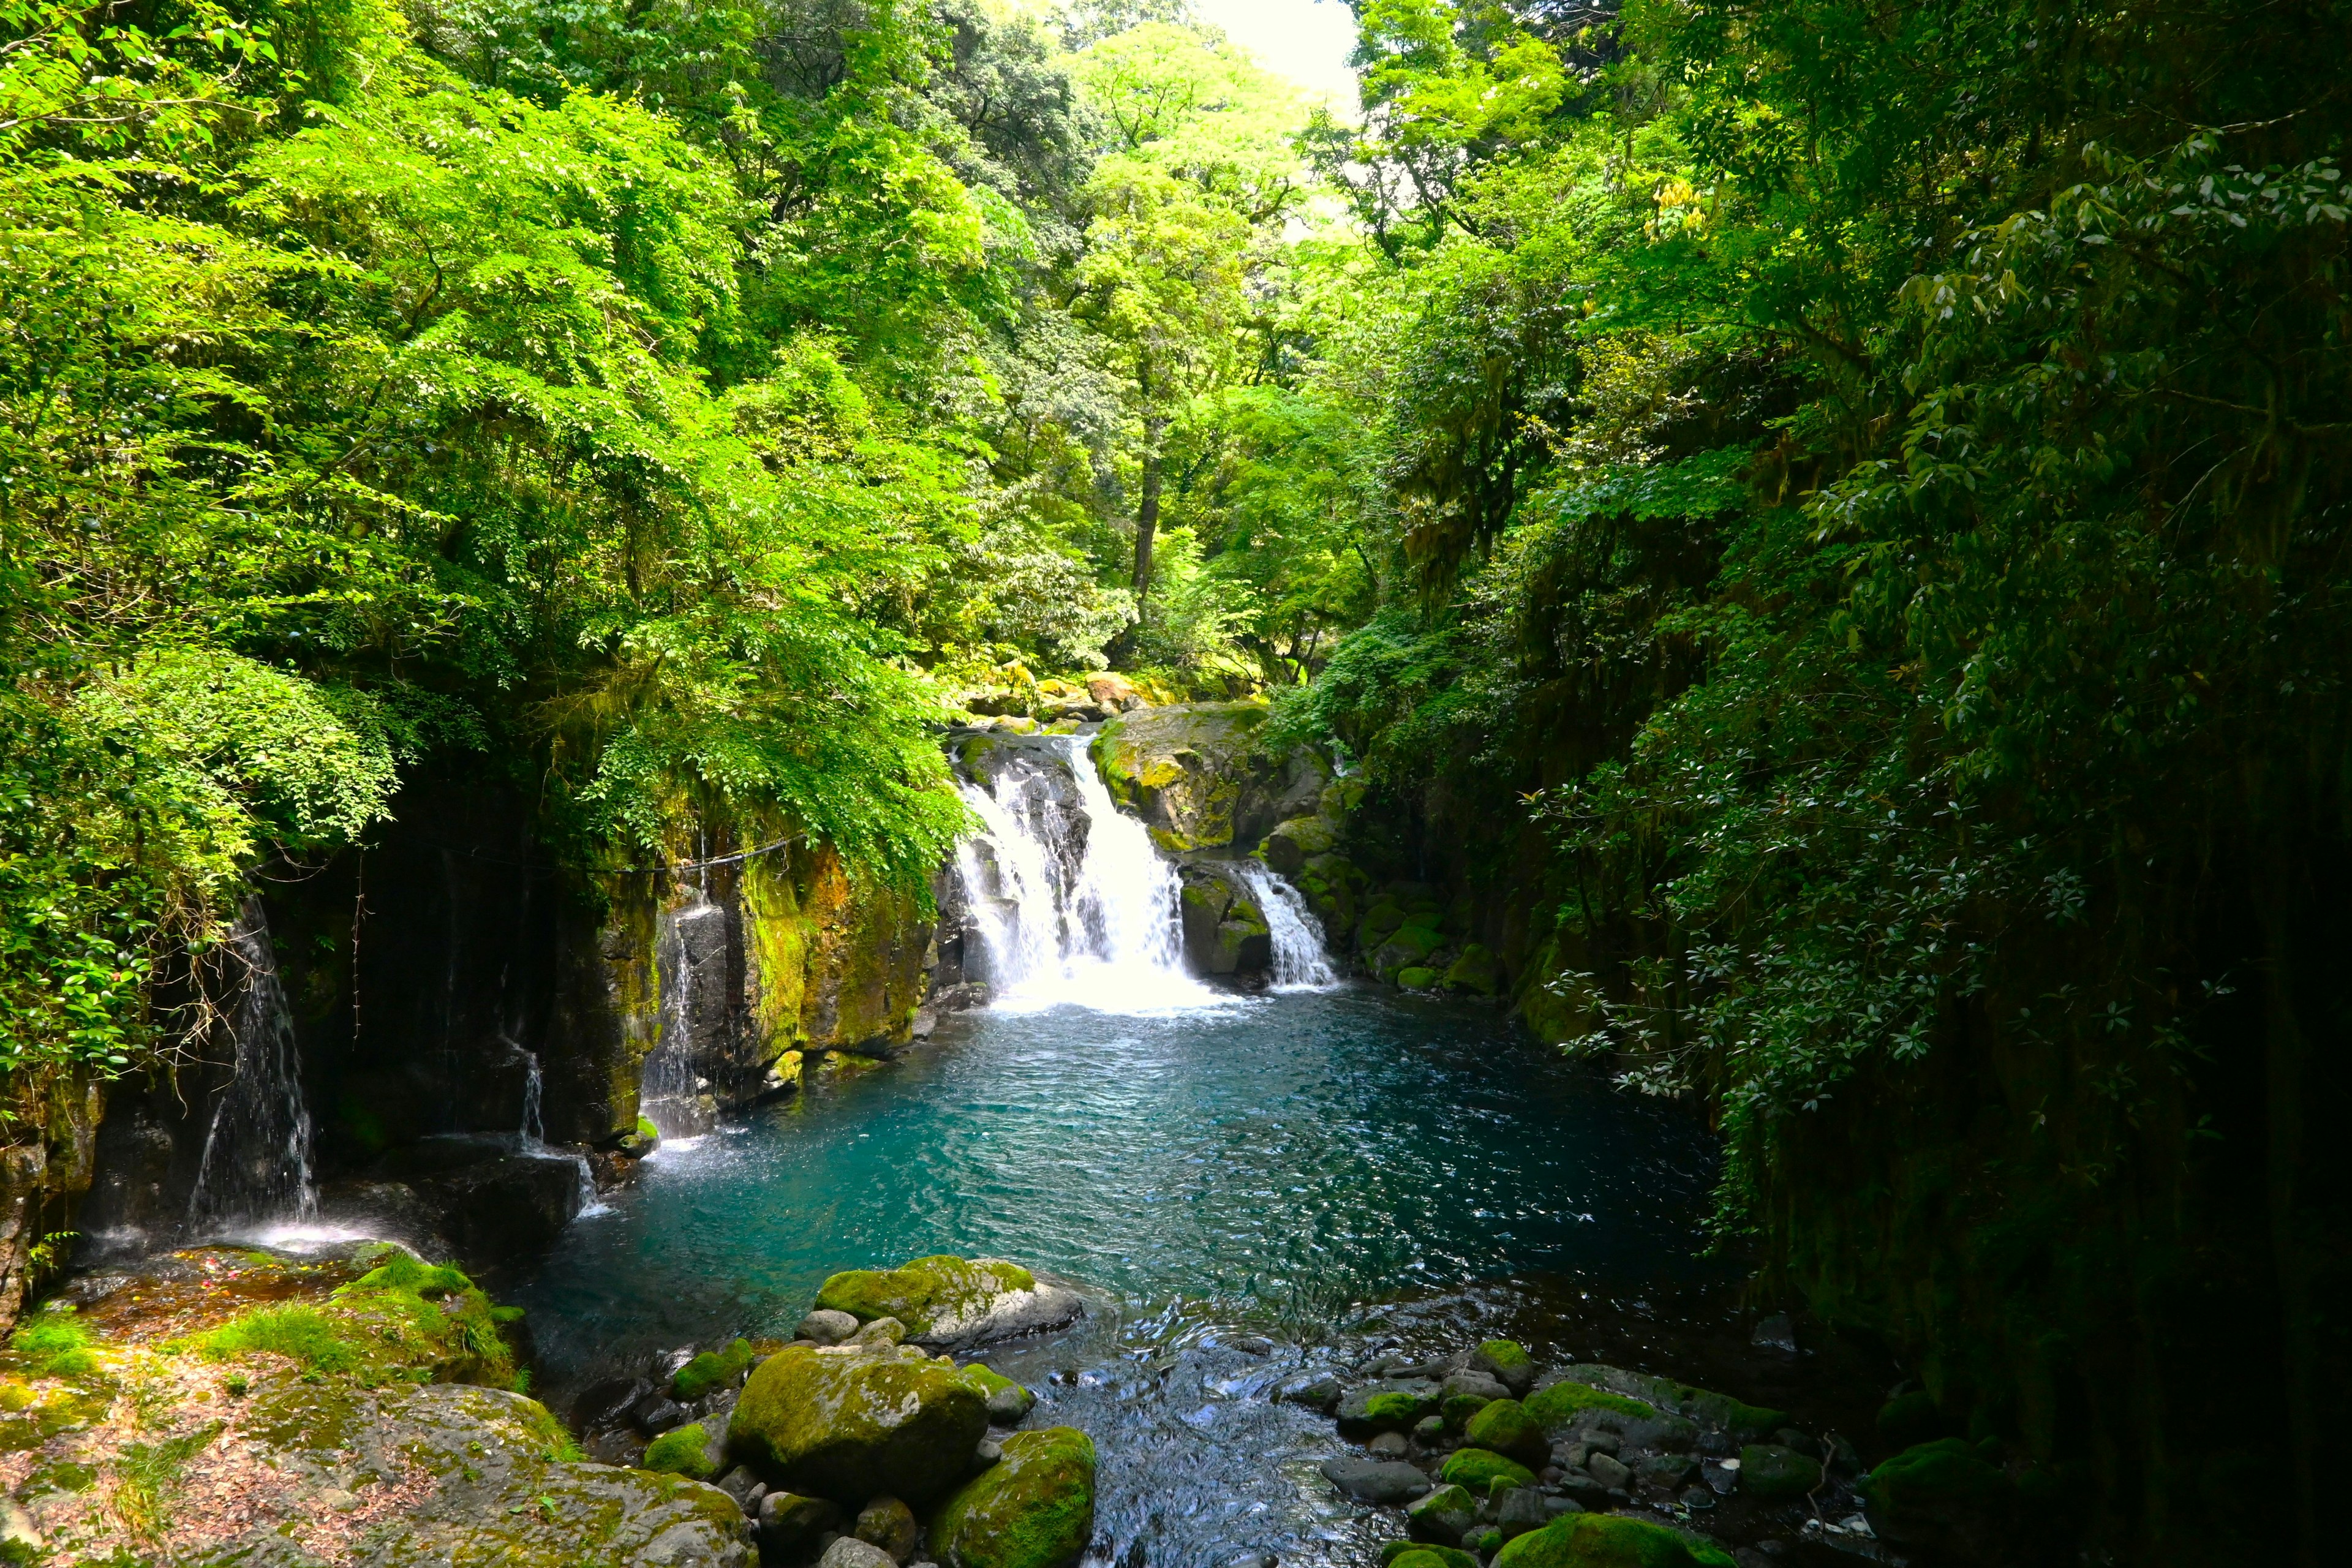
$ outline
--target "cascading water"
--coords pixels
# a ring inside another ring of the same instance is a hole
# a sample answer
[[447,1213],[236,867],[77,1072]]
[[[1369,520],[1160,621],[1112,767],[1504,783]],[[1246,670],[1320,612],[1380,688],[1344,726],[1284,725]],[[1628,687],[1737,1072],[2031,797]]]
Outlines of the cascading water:
[[235,1050],[233,1079],[223,1091],[208,1129],[187,1215],[192,1232],[205,1234],[271,1221],[303,1223],[315,1218],[319,1201],[311,1166],[312,1126],[299,1080],[299,1059],[289,1010],[277,969],[266,912],[258,898],[249,898],[227,942],[247,971],[227,1022]]
[[1276,989],[1320,988],[1337,984],[1339,978],[1328,955],[1322,928],[1301,893],[1286,879],[1256,860],[1242,861],[1239,874],[1255,897],[1268,927],[1272,950],[1272,983]]
[[1119,813],[1088,760],[1081,738],[1058,737],[1036,750],[1035,762],[1007,758],[988,787],[968,782],[959,786],[983,829],[959,847],[960,865],[985,952],[989,979],[1000,1005],[1035,1006],[1072,1004],[1113,1012],[1150,1012],[1215,1005],[1227,998],[1188,974],[1182,962],[1179,921],[1181,889],[1174,868],[1160,857],[1142,824]]
[[656,1046],[646,1058],[641,1080],[640,1110],[665,1139],[693,1137],[710,1131],[716,1121],[716,1104],[696,1067],[698,1042],[708,1043],[729,1026],[723,977],[708,972],[719,963],[724,942],[725,910],[704,898],[664,914],[656,951],[660,989],[659,1032]]

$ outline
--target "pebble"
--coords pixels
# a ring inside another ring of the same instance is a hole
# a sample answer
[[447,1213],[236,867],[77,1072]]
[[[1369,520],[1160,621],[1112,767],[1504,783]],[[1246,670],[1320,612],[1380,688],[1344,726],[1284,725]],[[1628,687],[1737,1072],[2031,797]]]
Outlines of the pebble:
[[1367,1445],[1368,1451],[1374,1456],[1385,1458],[1403,1458],[1410,1446],[1404,1434],[1391,1431],[1377,1435]]

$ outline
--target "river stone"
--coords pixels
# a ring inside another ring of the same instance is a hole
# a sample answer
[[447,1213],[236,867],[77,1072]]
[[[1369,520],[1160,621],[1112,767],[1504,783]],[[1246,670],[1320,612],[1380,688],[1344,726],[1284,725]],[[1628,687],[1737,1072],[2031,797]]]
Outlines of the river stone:
[[1461,1486],[1449,1484],[1436,1488],[1406,1508],[1407,1533],[1417,1541],[1455,1544],[1476,1521],[1477,1501]]
[[1613,1491],[1625,1489],[1633,1479],[1633,1473],[1628,1467],[1608,1453],[1593,1452],[1587,1458],[1586,1468],[1601,1485]]
[[870,1346],[879,1344],[895,1346],[905,1342],[908,1336],[905,1325],[895,1317],[882,1317],[864,1324],[845,1342],[853,1345]]
[[1035,1404],[1035,1395],[1024,1386],[982,1364],[974,1363],[962,1367],[960,1372],[982,1393],[990,1422],[992,1426],[1008,1426],[1017,1425]]
[[846,1341],[858,1331],[858,1320],[848,1312],[821,1309],[806,1314],[796,1328],[795,1337],[823,1344],[835,1344]]
[[1476,1447],[1464,1447],[1448,1456],[1440,1472],[1440,1480],[1463,1486],[1477,1496],[1488,1495],[1495,1480],[1502,1479],[1516,1487],[1532,1486],[1535,1477],[1528,1468],[1503,1455]]
[[1777,1444],[1746,1445],[1740,1451],[1739,1478],[1747,1494],[1763,1500],[1776,1500],[1806,1495],[1820,1485],[1823,1475],[1819,1462],[1790,1447]]
[[1487,1403],[1468,1419],[1464,1430],[1465,1441],[1472,1447],[1507,1455],[1530,1466],[1541,1466],[1549,1458],[1549,1446],[1542,1429],[1519,1401],[1507,1398]]
[[[1879,1463],[1859,1484],[1866,1518],[1876,1533],[1890,1541],[1929,1543],[1991,1534],[2014,1502],[2015,1489],[2004,1473],[1980,1458],[1974,1448],[1960,1438],[1946,1438],[1913,1447]],[[1743,1463],[1743,1486],[1753,1486]]]
[[1534,1363],[1523,1346],[1513,1341],[1497,1339],[1484,1342],[1472,1352],[1469,1370],[1484,1372],[1511,1391],[1514,1395],[1524,1395],[1533,1384],[1535,1373]]
[[968,1259],[944,1255],[917,1259],[892,1270],[853,1270],[831,1276],[815,1299],[818,1309],[846,1312],[863,1323],[891,1317],[905,1324],[908,1342],[945,1349],[964,1349],[995,1340],[1066,1326],[1080,1315],[1084,1304],[1074,1290],[1038,1282],[1027,1269],[1000,1259]]
[[843,1520],[839,1509],[830,1500],[782,1490],[772,1490],[761,1499],[757,1516],[758,1535],[763,1554],[772,1560],[793,1561],[813,1553],[821,1537],[838,1529]]
[[1341,1398],[1342,1389],[1337,1377],[1328,1373],[1306,1373],[1294,1377],[1282,1384],[1275,1395],[1278,1402],[1297,1404],[1329,1413]]
[[957,1370],[899,1347],[817,1347],[795,1343],[767,1358],[751,1375],[734,1410],[730,1431],[731,1452],[783,1487],[857,1503],[882,1493],[917,1500],[936,1497],[961,1479],[971,1451],[988,1429],[984,1401],[978,1389]]
[[1403,1504],[1422,1496],[1433,1489],[1430,1478],[1410,1463],[1343,1455],[1323,1461],[1319,1470],[1338,1489],[1362,1501],[1388,1505]]
[[1580,1513],[1567,1515],[1506,1542],[1493,1560],[1491,1568],[1738,1568],[1732,1554],[1703,1537],[1623,1515]]
[[1546,1499],[1533,1488],[1519,1488],[1507,1491],[1502,1497],[1496,1511],[1496,1522],[1507,1541],[1544,1527],[1549,1523],[1553,1516]]
[[882,1549],[895,1563],[905,1563],[913,1555],[919,1531],[917,1521],[909,1506],[895,1497],[885,1496],[870,1500],[859,1512],[853,1532],[857,1539]]
[[1001,1459],[952,1494],[931,1519],[930,1544],[940,1568],[1067,1568],[1082,1556],[1093,1534],[1097,1456],[1091,1438],[1074,1427],[1055,1427],[1011,1434],[1003,1440]]
[[1375,1382],[1349,1391],[1339,1400],[1337,1414],[1341,1435],[1360,1438],[1385,1430],[1409,1430],[1423,1416],[1435,1412],[1437,1405],[1434,1391],[1427,1382]]
[[880,1548],[853,1536],[843,1536],[836,1539],[825,1551],[818,1562],[817,1568],[897,1568],[894,1559]]
[[1479,1568],[1479,1559],[1470,1552],[1443,1544],[1393,1542],[1384,1544],[1381,1553],[1381,1568]]

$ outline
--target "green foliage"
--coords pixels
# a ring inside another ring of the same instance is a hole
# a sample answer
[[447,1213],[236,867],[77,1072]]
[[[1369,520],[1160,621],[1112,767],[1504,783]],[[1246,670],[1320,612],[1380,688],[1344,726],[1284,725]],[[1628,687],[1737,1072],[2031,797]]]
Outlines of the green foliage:
[[318,1308],[298,1304],[258,1309],[197,1335],[197,1348],[219,1357],[268,1353],[286,1356],[306,1373],[348,1373],[358,1370],[362,1361],[357,1349],[346,1340],[346,1328]]
[[98,1369],[91,1333],[68,1307],[49,1307],[20,1323],[9,1339],[9,1350],[24,1360],[26,1370],[35,1375],[70,1378],[87,1376]]

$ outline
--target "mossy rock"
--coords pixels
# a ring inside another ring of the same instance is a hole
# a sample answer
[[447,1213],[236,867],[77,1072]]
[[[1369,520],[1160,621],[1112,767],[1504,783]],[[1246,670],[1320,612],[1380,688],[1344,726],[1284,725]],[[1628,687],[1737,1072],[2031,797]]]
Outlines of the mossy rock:
[[959,1481],[988,1425],[984,1396],[961,1370],[908,1347],[817,1347],[793,1343],[755,1368],[734,1408],[729,1436],[733,1453],[773,1484],[855,1504],[885,1493],[918,1502],[937,1497]]
[[1694,1534],[1624,1515],[1576,1512],[1505,1543],[1490,1568],[1737,1568],[1731,1554],[1715,1543]]
[[1470,1364],[1473,1369],[1486,1372],[1507,1387],[1523,1394],[1535,1377],[1535,1363],[1527,1350],[1516,1341],[1494,1339],[1480,1342],[1471,1353]]
[[1547,1433],[1558,1433],[1570,1427],[1580,1414],[1587,1410],[1599,1410],[1622,1418],[1649,1419],[1656,1416],[1657,1409],[1645,1402],[1569,1379],[1536,1391],[1526,1402],[1527,1411]]
[[1237,811],[1246,792],[1277,764],[1258,751],[1267,710],[1258,703],[1184,703],[1125,714],[1108,721],[1090,750],[1105,786],[1115,801],[1139,818],[1160,847],[1173,854],[1227,846],[1234,841]]
[[695,1423],[677,1427],[656,1437],[644,1453],[641,1468],[657,1473],[678,1474],[707,1480],[719,1468],[709,1458],[709,1435],[701,1424]]
[[1035,1302],[1041,1291],[1033,1274],[1017,1265],[999,1259],[966,1259],[947,1254],[916,1259],[891,1270],[849,1270],[826,1279],[815,1300],[816,1309],[846,1311],[863,1323],[887,1317],[904,1323],[909,1340],[955,1343],[992,1321]]
[[721,1351],[699,1352],[675,1374],[672,1383],[673,1395],[682,1403],[692,1403],[719,1389],[729,1385],[750,1368],[754,1356],[749,1341],[738,1337]]
[[1459,1433],[1465,1430],[1469,1421],[1493,1399],[1482,1394],[1460,1393],[1445,1396],[1441,1408],[1441,1414],[1447,1430]]
[[1929,1540],[1945,1531],[1969,1532],[1987,1529],[2013,1504],[2014,1489],[2007,1476],[1962,1438],[1948,1437],[1913,1447],[1878,1464],[1857,1486],[1874,1531],[1893,1541]]
[[1819,1462],[1784,1445],[1743,1446],[1740,1455],[1740,1489],[1759,1500],[1774,1501],[1805,1495],[1820,1485],[1823,1474]]
[[1437,932],[1425,928],[1402,925],[1373,952],[1369,962],[1375,973],[1387,977],[1407,969],[1425,966],[1425,962],[1441,943]]
[[1440,976],[1437,970],[1423,966],[1415,966],[1398,971],[1395,983],[1402,989],[1410,991],[1428,991],[1435,988]]
[[1466,1442],[1472,1447],[1506,1455],[1530,1465],[1542,1464],[1549,1446],[1543,1427],[1518,1400],[1504,1399],[1488,1403],[1468,1421],[1463,1432]]
[[[1443,1568],[1479,1568],[1479,1560],[1468,1552],[1437,1543],[1404,1541],[1384,1542],[1380,1552],[1382,1568],[1393,1568],[1407,1556],[1433,1560]],[[1409,1568],[1429,1568],[1426,1562],[1417,1561]]]
[[1480,943],[1468,943],[1445,971],[1439,982],[1445,990],[1490,997],[1497,995],[1502,985],[1499,964],[1493,952]]
[[1335,1413],[1342,1434],[1357,1438],[1384,1431],[1408,1431],[1423,1417],[1436,1411],[1436,1397],[1432,1390],[1391,1384],[1371,1384],[1347,1392]]
[[1477,1496],[1490,1495],[1495,1480],[1507,1480],[1512,1488],[1533,1485],[1536,1477],[1526,1466],[1504,1455],[1475,1447],[1465,1447],[1446,1458],[1439,1475],[1440,1483],[1460,1486]]
[[1027,1387],[983,1364],[975,1363],[961,1368],[961,1373],[978,1389],[989,1408],[992,1419],[997,1425],[1011,1425],[1027,1414],[1035,1403],[1035,1396]]
[[1881,1435],[1896,1448],[1908,1448],[1950,1434],[1951,1424],[1948,1422],[1931,1396],[1923,1390],[1912,1390],[1888,1402],[1877,1414],[1876,1426]]
[[1003,1440],[1000,1460],[959,1489],[933,1515],[929,1536],[931,1550],[941,1568],[1066,1568],[1080,1560],[1091,1538],[1094,1524],[1096,1452],[1090,1437],[1074,1427],[1054,1427],[1012,1434]]
[[1441,1485],[1410,1504],[1405,1510],[1408,1531],[1416,1541],[1446,1544],[1456,1542],[1475,1524],[1477,1502],[1471,1493],[1460,1485]]
[[1311,858],[1329,854],[1337,847],[1338,835],[1334,824],[1319,816],[1294,817],[1276,825],[1259,845],[1257,854],[1270,868],[1286,878],[1297,879]]
[[1402,908],[1391,901],[1375,901],[1366,911],[1358,924],[1355,934],[1356,944],[1360,951],[1369,954],[1378,950],[1402,924],[1404,914]]

